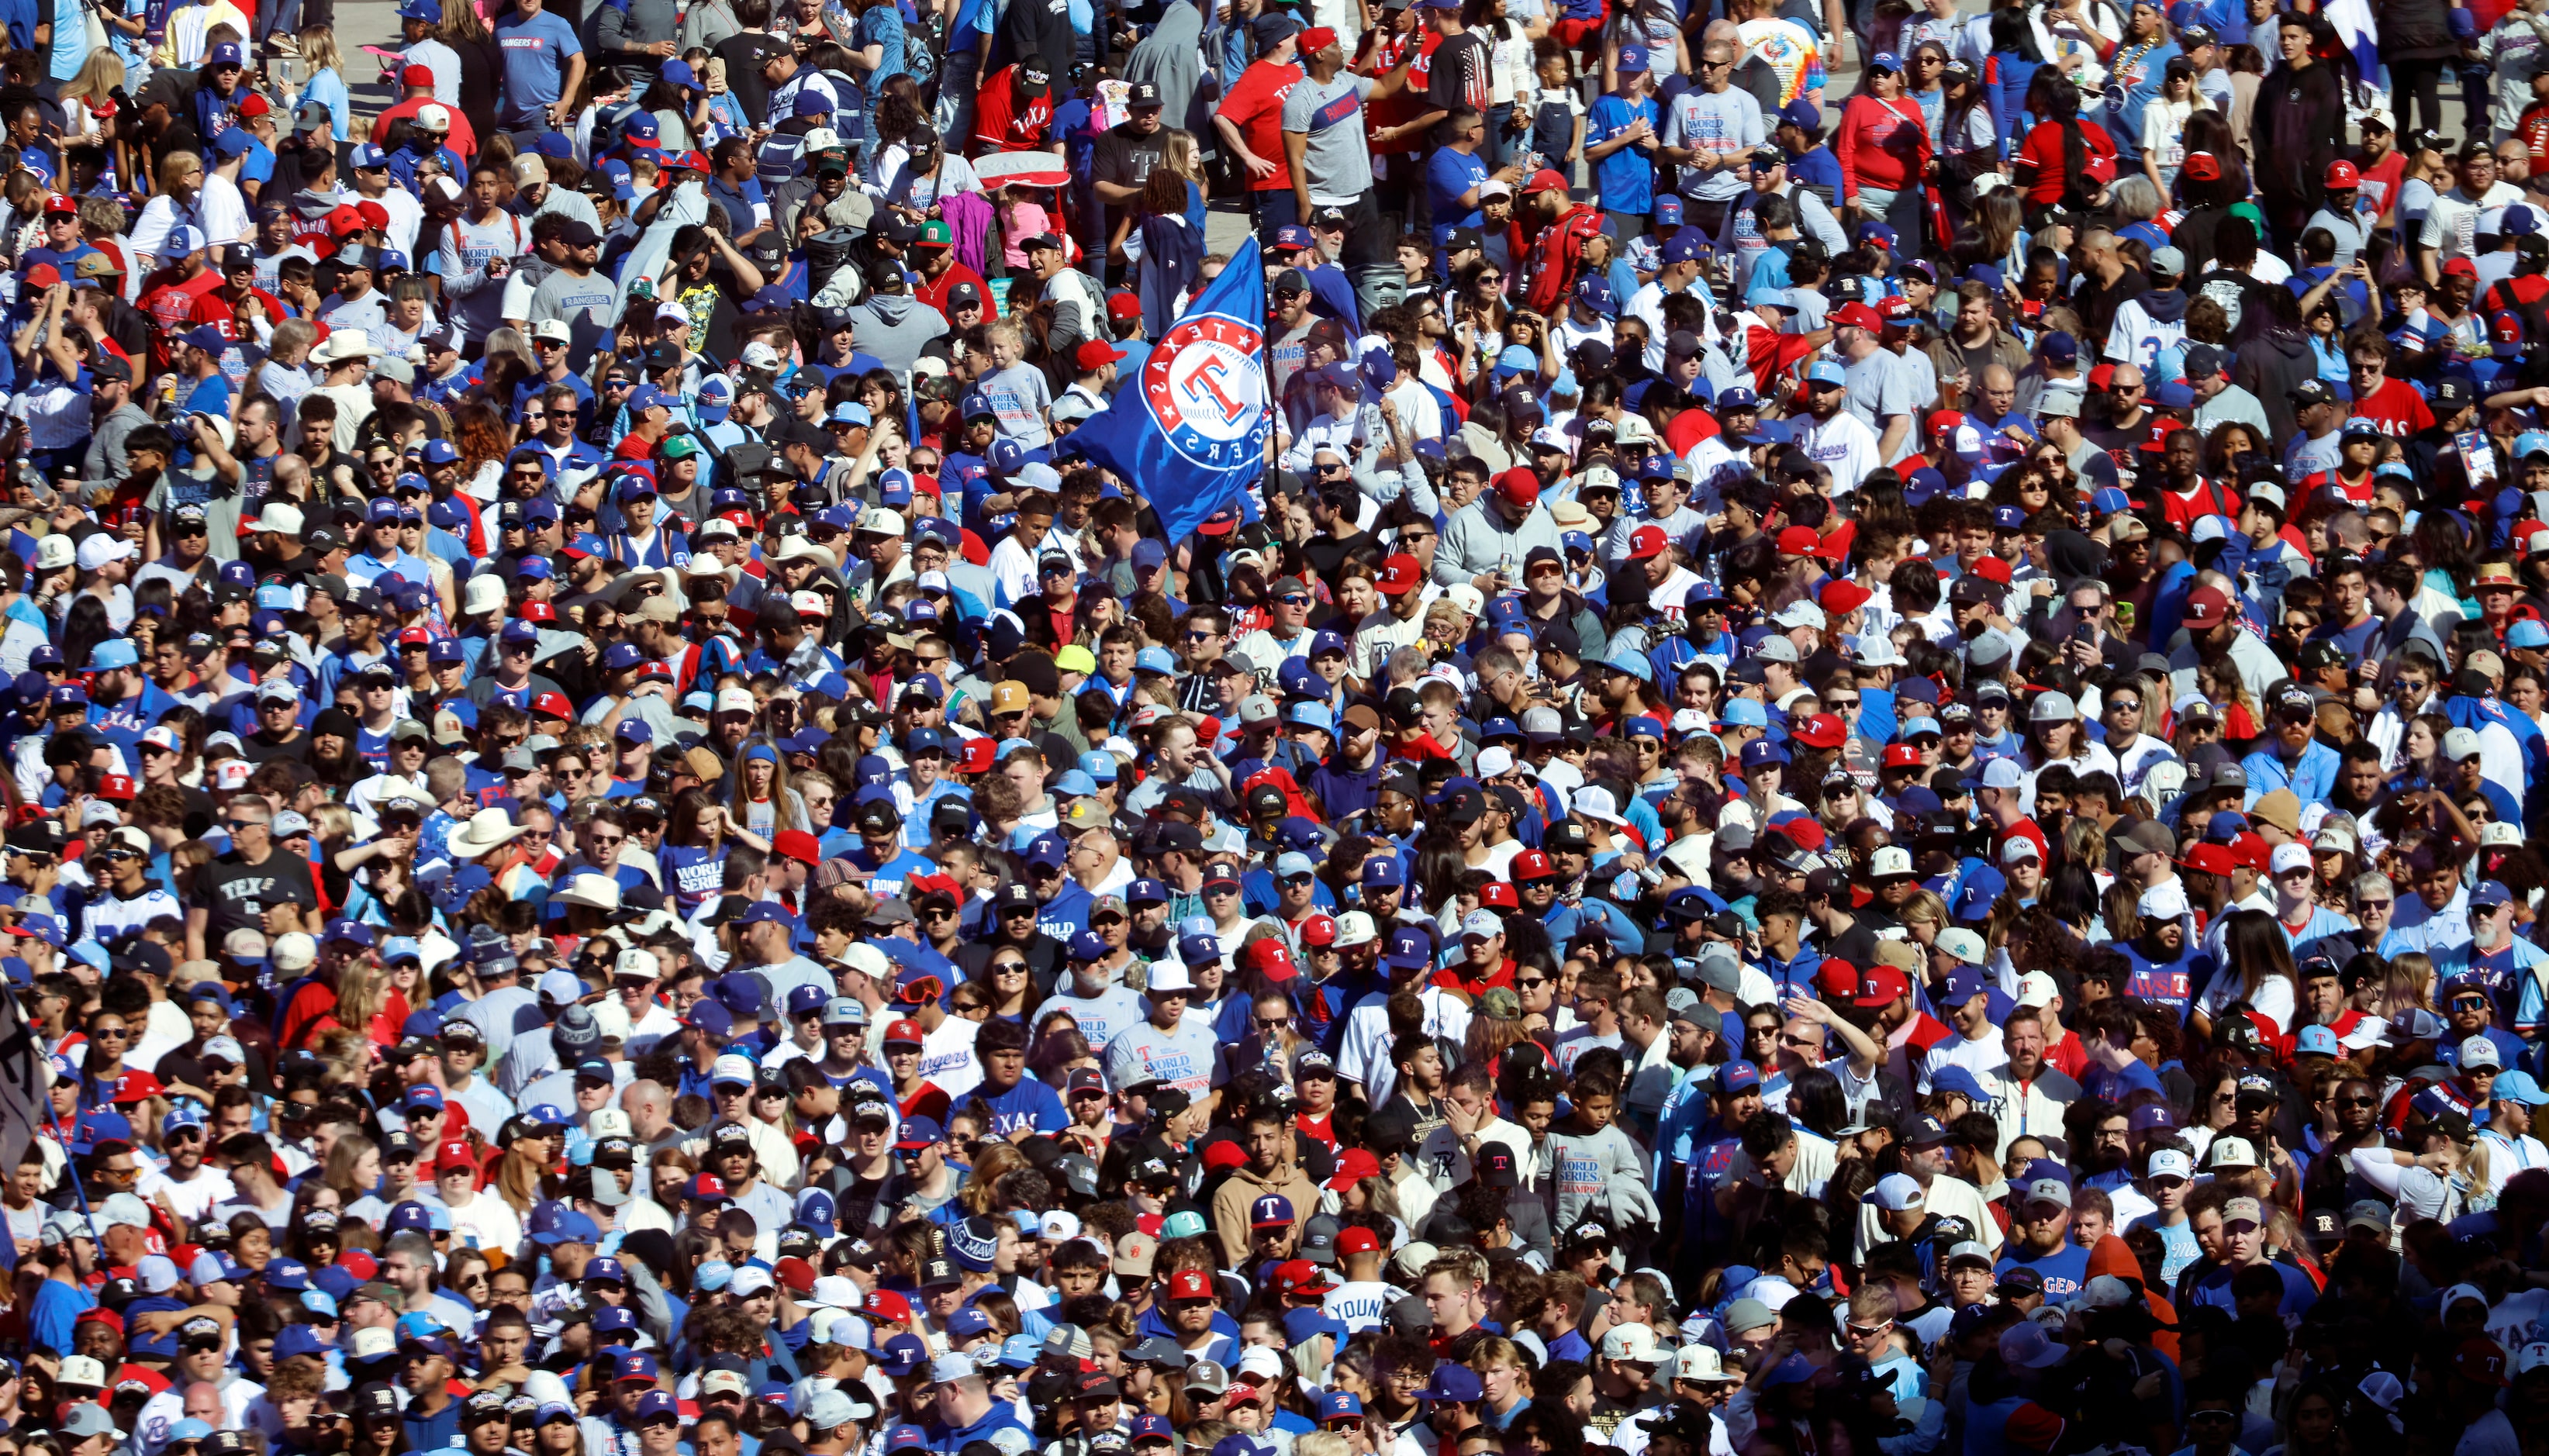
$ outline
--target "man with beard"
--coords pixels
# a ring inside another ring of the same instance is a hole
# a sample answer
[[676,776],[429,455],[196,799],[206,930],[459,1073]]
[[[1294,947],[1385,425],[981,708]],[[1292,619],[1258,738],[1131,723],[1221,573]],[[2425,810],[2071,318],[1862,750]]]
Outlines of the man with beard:
[[2182,880],[2172,879],[2144,891],[2138,905],[2142,934],[2118,946],[2132,968],[2124,992],[2128,996],[2166,1006],[2182,1016],[2191,1002],[2195,987],[2210,979],[2211,958],[2188,941],[2190,908]]

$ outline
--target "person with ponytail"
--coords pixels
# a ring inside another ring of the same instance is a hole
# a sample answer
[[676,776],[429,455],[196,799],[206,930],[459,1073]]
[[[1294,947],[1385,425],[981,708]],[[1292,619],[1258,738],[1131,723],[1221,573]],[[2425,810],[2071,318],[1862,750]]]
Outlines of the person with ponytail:
[[2027,111],[2039,119],[2029,132],[2012,161],[2020,184],[2025,190],[2030,228],[2040,228],[2042,215],[2063,208],[2076,208],[2081,200],[2077,194],[2090,185],[2085,173],[2090,157],[2102,157],[2112,165],[2117,154],[2113,139],[2100,125],[2082,119],[2080,89],[2060,73],[2039,69],[2029,88]]

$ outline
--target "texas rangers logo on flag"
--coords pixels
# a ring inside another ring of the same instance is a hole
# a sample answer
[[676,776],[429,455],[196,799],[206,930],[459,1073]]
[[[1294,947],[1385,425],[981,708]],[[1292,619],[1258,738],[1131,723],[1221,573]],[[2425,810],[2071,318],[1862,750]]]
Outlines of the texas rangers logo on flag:
[[1144,393],[1172,448],[1195,464],[1215,471],[1243,462],[1260,463],[1273,416],[1266,407],[1263,328],[1246,320],[1212,315],[1185,318],[1173,325],[1144,362]]
[[1156,510],[1166,539],[1180,542],[1213,513],[1235,504],[1264,475],[1274,422],[1266,372],[1266,283],[1256,241],[1246,238],[1219,275],[1201,289],[1154,347],[1143,364],[1139,391],[1120,391],[1110,408],[1092,416],[1072,436],[1091,460],[1113,472]]

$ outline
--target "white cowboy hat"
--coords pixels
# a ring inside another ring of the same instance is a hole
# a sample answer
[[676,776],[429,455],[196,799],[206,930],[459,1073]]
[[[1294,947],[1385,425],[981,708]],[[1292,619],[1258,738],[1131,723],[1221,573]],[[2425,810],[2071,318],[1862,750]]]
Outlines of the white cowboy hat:
[[519,837],[525,831],[513,822],[509,813],[500,807],[479,810],[459,831],[449,836],[448,851],[455,859],[474,860]]
[[327,340],[320,344],[313,356],[324,362],[331,363],[357,357],[369,358],[378,355],[380,351],[369,339],[365,330],[358,328],[346,328],[332,331]]
[[771,558],[774,562],[784,563],[799,560],[811,560],[826,568],[833,568],[838,564],[831,551],[802,535],[791,537]]
[[600,873],[582,872],[572,876],[565,888],[551,897],[555,902],[614,913],[619,907],[619,886],[615,880]]

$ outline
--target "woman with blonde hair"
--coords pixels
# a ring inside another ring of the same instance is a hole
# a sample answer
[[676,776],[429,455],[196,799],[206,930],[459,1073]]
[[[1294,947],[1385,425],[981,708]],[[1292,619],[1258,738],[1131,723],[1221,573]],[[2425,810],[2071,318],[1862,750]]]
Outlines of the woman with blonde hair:
[[1937,934],[1946,928],[1947,908],[1944,899],[1935,891],[1924,888],[1916,892],[1899,907],[1897,916],[1914,943],[1925,949],[1935,944]]
[[303,1030],[298,1046],[316,1050],[329,1035],[340,1032],[360,1035],[383,1048],[396,1044],[405,1015],[403,1001],[396,1019],[391,1018],[389,978],[386,970],[367,960],[352,960],[339,967],[336,976],[336,999],[332,1007],[311,1020]]
[[125,63],[110,49],[99,49],[89,54],[73,78],[60,86],[58,93],[65,120],[62,139],[72,143],[114,141],[118,136],[117,117],[98,115],[97,108],[115,108],[111,93],[125,85],[127,73]]
[[310,70],[299,100],[304,104],[316,101],[328,107],[332,121],[332,137],[339,145],[348,139],[350,97],[342,71],[344,62],[331,26],[322,25],[305,26],[295,37],[303,64]]

